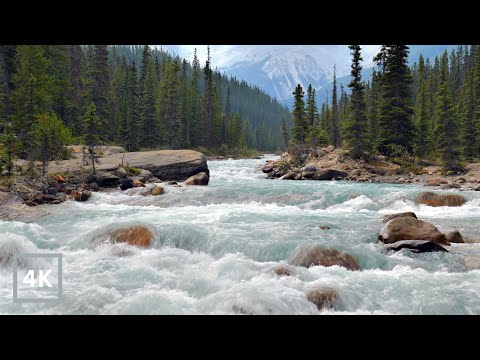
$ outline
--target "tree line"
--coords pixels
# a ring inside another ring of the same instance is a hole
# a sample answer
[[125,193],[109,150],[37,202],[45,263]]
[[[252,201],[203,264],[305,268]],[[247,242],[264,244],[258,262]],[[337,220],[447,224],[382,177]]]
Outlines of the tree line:
[[360,45],[349,45],[352,57],[350,95],[342,87],[339,98],[334,70],[334,84],[330,102],[323,104],[319,113],[315,100],[315,90],[308,86],[306,104],[302,87],[298,84],[294,93],[293,125],[291,143],[309,147],[332,145],[346,148],[354,158],[368,158],[375,154],[381,154],[393,159],[404,158],[437,162],[441,163],[446,171],[459,171],[467,161],[477,160],[480,154],[480,48],[476,45],[462,46],[436,57],[432,62],[422,56],[410,68],[408,64],[409,47],[405,45],[383,45],[374,59],[376,66],[370,81],[362,82],[361,49]]
[[213,70],[209,49],[205,66],[201,66],[195,49],[192,62],[175,57],[160,49],[145,46],[69,45],[0,45],[0,156],[10,173],[14,157],[29,159],[31,165],[35,160],[47,161],[66,156],[63,144],[78,142],[86,143],[93,157],[93,147],[99,143],[120,145],[131,151],[167,148],[171,149],[204,147],[209,149],[224,148],[249,148],[267,151],[276,151],[282,145],[282,118],[288,125],[291,121],[289,110],[258,88]]

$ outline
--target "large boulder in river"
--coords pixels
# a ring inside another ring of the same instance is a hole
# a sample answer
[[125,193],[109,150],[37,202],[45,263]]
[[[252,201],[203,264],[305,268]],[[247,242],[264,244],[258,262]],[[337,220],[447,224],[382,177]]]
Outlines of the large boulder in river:
[[348,176],[348,173],[344,171],[333,169],[320,169],[319,171],[318,169],[316,176],[313,178],[316,180],[327,180],[342,179]]
[[357,259],[347,253],[339,251],[335,249],[331,249],[318,245],[307,245],[297,247],[289,259],[288,263],[295,266],[311,267],[312,266],[323,266],[327,267],[337,265],[342,266],[350,270],[359,270],[360,268]]
[[201,185],[205,186],[208,185],[209,181],[209,177],[206,173],[202,172],[200,173],[190,177],[186,180],[184,182],[185,185]]
[[411,217],[417,219],[417,217],[415,213],[411,212],[404,212],[402,213],[398,213],[386,215],[384,216],[382,221],[385,223],[393,219],[403,217]]
[[395,218],[387,222],[385,226],[381,230],[378,237],[379,241],[389,244],[404,240],[426,240],[441,244],[449,245],[449,243],[445,236],[433,225],[424,221],[422,221],[412,217],[401,217],[399,218]]
[[432,192],[421,192],[416,198],[416,203],[434,207],[448,206],[449,207],[456,207],[461,206],[466,203],[467,200],[462,195],[452,194],[439,194]]
[[320,287],[309,290],[306,294],[307,300],[311,302],[316,305],[319,310],[327,308],[332,308],[339,303],[339,296],[336,290],[330,287]]
[[150,171],[154,176],[164,181],[176,180],[183,181],[190,177],[204,171],[209,176],[209,171],[207,163],[207,159],[205,155],[199,152],[191,150],[162,150],[160,151],[133,152],[122,154],[117,154],[101,159],[113,163],[121,164],[122,160],[131,167]]
[[418,253],[423,252],[449,252],[445,248],[435,242],[422,240],[402,240],[386,246],[387,250],[396,251],[403,249],[407,249],[410,251]]
[[126,178],[121,181],[120,189],[123,191],[134,187],[134,183],[132,179]]

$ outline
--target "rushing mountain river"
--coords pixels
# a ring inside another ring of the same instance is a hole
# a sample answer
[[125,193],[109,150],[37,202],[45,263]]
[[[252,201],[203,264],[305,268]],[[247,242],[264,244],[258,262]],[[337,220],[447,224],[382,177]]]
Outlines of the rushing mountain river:
[[[12,298],[12,270],[5,260],[0,266],[0,314],[234,314],[239,313],[276,314],[480,314],[480,270],[468,270],[461,255],[446,253],[413,253],[406,251],[388,254],[377,240],[383,214],[404,211],[414,211],[420,219],[439,225],[455,226],[469,242],[480,242],[480,192],[461,192],[470,201],[458,208],[417,206],[413,201],[416,195],[426,189],[422,186],[361,183],[337,181],[289,181],[267,180],[259,167],[266,159],[216,161],[209,162],[211,177],[209,186],[167,187],[163,196],[142,196],[133,189],[122,192],[95,193],[87,203],[68,202],[47,208],[52,214],[34,223],[0,222],[0,260],[9,251],[36,253],[61,253],[63,257],[63,295],[60,301],[49,303],[13,303]],[[314,243],[345,251],[358,258],[362,271],[350,271],[339,266],[327,267],[296,268],[294,276],[278,277],[271,271],[274,266],[285,263],[289,255],[298,245]],[[92,240],[103,232],[127,224],[148,224],[156,233],[152,249],[141,249],[123,244],[92,246]],[[341,300],[336,308],[321,311],[306,299],[305,292],[312,288],[323,285],[335,288]]]

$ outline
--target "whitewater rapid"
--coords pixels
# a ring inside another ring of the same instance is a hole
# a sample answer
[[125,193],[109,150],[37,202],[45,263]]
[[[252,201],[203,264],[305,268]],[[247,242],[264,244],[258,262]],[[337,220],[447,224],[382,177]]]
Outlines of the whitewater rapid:
[[[141,196],[136,189],[94,194],[87,203],[68,202],[48,208],[52,215],[35,223],[0,222],[0,255],[14,252],[61,253],[63,257],[63,298],[55,303],[13,303],[12,298],[12,269],[0,263],[0,314],[234,314],[238,313],[275,314],[480,314],[480,270],[468,270],[459,254],[439,253],[414,254],[404,251],[395,254],[387,253],[377,241],[383,214],[402,211],[414,211],[420,219],[439,225],[455,226],[472,245],[480,250],[479,222],[480,218],[480,194],[473,192],[461,192],[470,201],[458,208],[417,206],[412,199],[426,188],[413,185],[374,184],[337,181],[291,181],[267,180],[259,167],[266,159],[210,161],[211,180],[208,187],[167,187],[164,195],[155,197]],[[288,256],[298,245],[314,243],[346,251],[358,258],[363,271],[352,272],[338,266],[328,267],[297,268],[293,277],[278,277],[271,272],[274,266],[285,263]],[[155,231],[155,239],[151,248],[146,250],[124,245],[91,246],[92,240],[100,234],[125,224],[146,224]],[[305,292],[319,285],[334,287],[340,297],[340,304],[333,310],[320,310],[306,299]]]

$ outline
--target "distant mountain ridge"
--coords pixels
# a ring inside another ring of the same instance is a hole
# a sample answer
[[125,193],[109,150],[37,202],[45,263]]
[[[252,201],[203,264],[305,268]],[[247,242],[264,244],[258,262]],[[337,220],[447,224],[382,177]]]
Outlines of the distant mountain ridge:
[[[211,50],[213,67],[224,73],[244,80],[249,83],[257,85],[280,102],[289,106],[292,102],[292,93],[295,87],[299,82],[305,89],[310,83],[317,91],[319,104],[325,100],[327,91],[331,94],[334,66],[336,65],[339,84],[347,85],[349,81],[350,53],[347,45],[212,45]],[[446,49],[456,48],[457,45],[410,45],[410,62],[417,61],[421,52],[425,58],[432,58],[440,54]],[[362,52],[364,60],[364,80],[370,80],[373,64],[373,57],[379,50],[380,45],[362,45]],[[204,61],[206,45],[195,45],[183,46],[177,45],[175,46],[166,46],[166,48],[188,59],[193,56],[193,48],[198,47],[200,54],[200,60]]]

